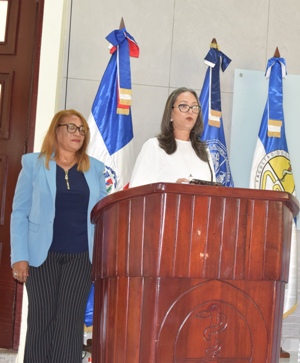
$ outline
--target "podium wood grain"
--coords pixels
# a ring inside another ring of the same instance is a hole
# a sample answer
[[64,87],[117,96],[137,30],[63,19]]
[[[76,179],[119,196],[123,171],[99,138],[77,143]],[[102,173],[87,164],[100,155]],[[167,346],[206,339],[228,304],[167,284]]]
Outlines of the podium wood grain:
[[221,362],[256,363],[275,363],[279,361],[281,331],[285,284],[288,280],[292,218],[299,210],[298,201],[289,193],[235,188],[156,183],[115,193],[100,201],[93,210],[92,219],[96,226],[93,265],[93,278],[95,282],[95,297],[93,335],[93,363],[217,363]]

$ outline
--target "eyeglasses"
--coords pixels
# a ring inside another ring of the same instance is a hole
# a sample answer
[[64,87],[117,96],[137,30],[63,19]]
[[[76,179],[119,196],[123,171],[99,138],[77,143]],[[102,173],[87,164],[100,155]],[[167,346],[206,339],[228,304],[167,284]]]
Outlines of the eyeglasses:
[[67,128],[67,132],[74,134],[78,130],[81,135],[85,136],[87,132],[87,131],[84,126],[79,126],[78,128],[75,124],[71,123],[69,124],[60,124],[56,125],[59,127],[62,126],[66,126]]
[[185,104],[181,104],[177,106],[173,106],[172,108],[176,108],[175,107],[179,109],[181,111],[179,112],[188,113],[190,109],[191,109],[193,113],[198,114],[199,114],[199,113],[201,109],[202,108],[198,105],[188,106],[190,105]]

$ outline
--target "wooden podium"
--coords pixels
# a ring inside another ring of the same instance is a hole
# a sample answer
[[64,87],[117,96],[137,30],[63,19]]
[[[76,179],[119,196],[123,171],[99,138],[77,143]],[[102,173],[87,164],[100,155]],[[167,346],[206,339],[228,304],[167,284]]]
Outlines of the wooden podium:
[[285,284],[288,280],[292,218],[298,213],[299,207],[296,198],[285,192],[206,186],[158,183],[118,192],[107,197],[98,203],[92,211],[92,219],[96,226],[93,266],[93,279],[95,283],[95,296],[92,357],[94,363],[267,363],[279,362]]

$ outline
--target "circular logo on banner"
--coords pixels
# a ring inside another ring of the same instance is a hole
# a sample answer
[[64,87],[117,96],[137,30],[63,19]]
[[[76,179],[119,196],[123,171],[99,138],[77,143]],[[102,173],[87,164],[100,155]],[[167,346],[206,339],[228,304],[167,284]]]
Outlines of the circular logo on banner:
[[216,181],[224,185],[228,185],[229,184],[231,180],[231,176],[229,162],[227,155],[227,151],[225,146],[220,141],[216,139],[211,139],[213,140],[207,140],[206,142],[208,147],[210,151],[214,166],[214,168],[217,180]]
[[260,162],[257,168],[255,178],[255,189],[261,189],[283,191],[293,194],[295,187],[291,164],[290,165],[289,155],[286,151],[282,150],[275,150],[275,151],[268,153]]

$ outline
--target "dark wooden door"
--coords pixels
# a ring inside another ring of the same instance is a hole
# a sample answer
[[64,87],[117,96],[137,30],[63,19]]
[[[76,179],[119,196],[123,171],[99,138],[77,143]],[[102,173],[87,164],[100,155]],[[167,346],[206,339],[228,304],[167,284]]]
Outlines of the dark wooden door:
[[0,348],[17,349],[19,340],[21,305],[23,286],[16,283],[12,277],[10,263],[10,216],[12,208],[12,200],[17,179],[21,166],[20,162],[22,154],[32,151],[33,145],[37,89],[39,55],[43,9],[44,0],[0,0],[2,14],[6,14],[4,23],[1,17],[0,24]]

